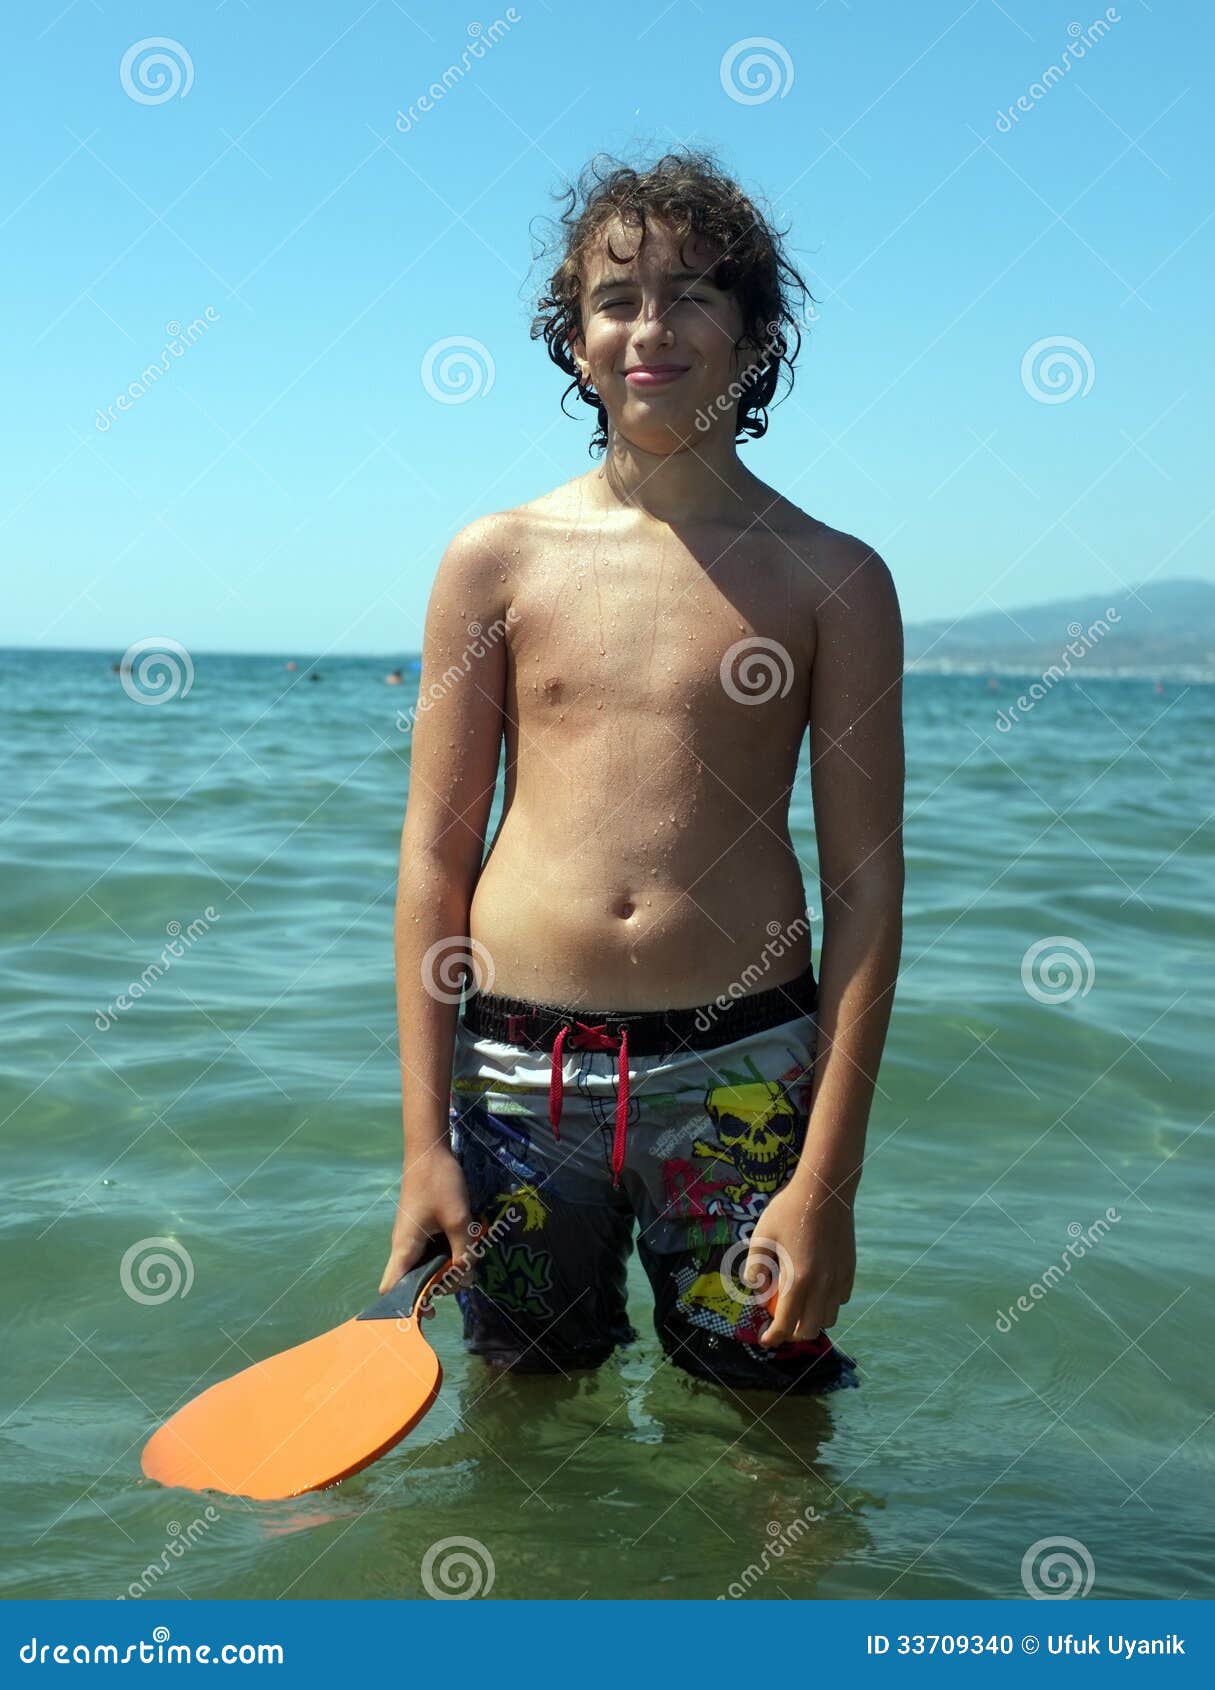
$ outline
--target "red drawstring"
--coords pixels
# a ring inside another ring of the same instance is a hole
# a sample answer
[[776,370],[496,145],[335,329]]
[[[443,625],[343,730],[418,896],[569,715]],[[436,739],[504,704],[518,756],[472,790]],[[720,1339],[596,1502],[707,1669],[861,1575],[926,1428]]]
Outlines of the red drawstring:
[[619,1056],[617,1102],[611,1159],[614,1187],[618,1185],[625,1158],[629,1097],[627,1027],[623,1027],[618,1041],[606,1032],[606,1024],[588,1024],[576,1021],[573,1031],[565,1023],[559,1029],[553,1044],[550,1074],[549,1103],[549,1119],[556,1139],[560,1140],[560,1121],[563,1105],[563,1053],[568,1033],[570,1047],[595,1051],[610,1051],[618,1046]]
[[629,1101],[628,1082],[627,1027],[622,1027],[620,1038],[616,1117],[611,1162],[613,1177],[613,1187],[618,1186],[620,1173],[624,1165]]
[[549,1095],[549,1118],[556,1140],[560,1139],[560,1120],[563,1102],[563,1080],[562,1071],[563,1049],[568,1029],[564,1023],[557,1033],[552,1052]]

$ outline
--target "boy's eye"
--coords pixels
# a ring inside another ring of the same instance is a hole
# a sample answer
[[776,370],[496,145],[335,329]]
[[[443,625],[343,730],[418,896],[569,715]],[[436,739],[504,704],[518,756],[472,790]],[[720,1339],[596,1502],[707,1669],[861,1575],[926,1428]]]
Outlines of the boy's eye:
[[[708,304],[709,302],[706,296],[693,293],[682,293],[675,296],[673,302],[677,303],[690,302],[700,304]],[[629,307],[633,302],[627,298],[613,298],[602,302],[600,309],[605,310],[611,310],[622,307]]]

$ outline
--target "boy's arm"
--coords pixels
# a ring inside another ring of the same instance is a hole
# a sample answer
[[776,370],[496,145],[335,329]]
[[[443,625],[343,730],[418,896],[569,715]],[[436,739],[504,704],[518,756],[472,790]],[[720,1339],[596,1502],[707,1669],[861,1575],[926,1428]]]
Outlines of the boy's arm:
[[810,720],[811,778],[823,913],[819,971],[818,1048],[808,1129],[800,1161],[787,1187],[770,1204],[753,1235],[753,1248],[762,1251],[764,1236],[787,1267],[775,1315],[762,1340],[767,1345],[813,1336],[833,1323],[850,1294],[856,1264],[852,1208],[861,1175],[867,1124],[897,981],[902,936],[904,756],[902,722],[903,636],[897,595],[886,563],[862,543],[845,536],[839,585],[820,610],[811,679]]
[[386,1291],[416,1262],[428,1233],[444,1231],[459,1259],[472,1239],[465,1183],[449,1147],[448,1122],[452,1062],[462,960],[470,960],[467,919],[480,868],[499,763],[506,678],[506,622],[509,601],[500,519],[484,518],[461,531],[450,543],[439,566],[427,611],[418,699],[410,734],[409,792],[401,840],[394,937],[405,1163],[390,1250],[379,1288]]

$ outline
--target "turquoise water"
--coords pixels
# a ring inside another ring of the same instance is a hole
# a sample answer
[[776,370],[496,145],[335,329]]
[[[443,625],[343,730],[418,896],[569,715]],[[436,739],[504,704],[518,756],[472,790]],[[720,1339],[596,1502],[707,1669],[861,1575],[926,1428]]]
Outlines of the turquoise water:
[[[339,1322],[371,1299],[385,1254],[399,1162],[390,916],[409,749],[394,720],[413,692],[380,684],[387,663],[327,658],[319,685],[285,674],[281,658],[197,657],[190,692],[156,707],[127,698],[107,654],[0,653],[4,794],[0,1049],[5,1170],[3,1591],[9,1596],[394,1597],[422,1595],[426,1552],[451,1537],[475,1538],[473,1577],[495,1597],[704,1597],[739,1588],[764,1597],[1023,1596],[1022,1557],[1045,1538],[1073,1538],[1091,1559],[1093,1596],[1210,1596],[1210,1344],[1212,825],[1215,689],[1087,678],[1060,684],[1007,733],[995,721],[1022,683],[908,678],[908,896],[903,968],[858,1205],[858,1287],[833,1335],[860,1363],[862,1387],[820,1400],[742,1403],[662,1366],[639,1272],[632,1283],[641,1343],[598,1375],[567,1382],[488,1377],[462,1355],[450,1306],[428,1328],[447,1372],[440,1404],[396,1453],[332,1491],[277,1505],[168,1492],[141,1479],[138,1449],[155,1424],[186,1396],[245,1364]],[[179,1294],[140,1303],[122,1288],[123,1256],[149,1238],[176,1252]],[[793,829],[817,910],[808,785],[802,776]],[[167,947],[172,922],[181,954],[123,1010],[116,1000]],[[1029,961],[1031,946],[1058,936],[1077,974]]]

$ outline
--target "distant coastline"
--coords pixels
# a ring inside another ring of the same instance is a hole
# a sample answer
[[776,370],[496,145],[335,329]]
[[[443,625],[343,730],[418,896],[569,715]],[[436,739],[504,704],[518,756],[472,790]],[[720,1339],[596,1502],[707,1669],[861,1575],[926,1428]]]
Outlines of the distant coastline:
[[[300,680],[315,666],[336,673],[352,667],[369,666],[380,679],[385,669],[403,668],[407,678],[417,675],[421,654],[408,652],[295,654],[286,652],[223,651],[201,648],[191,653],[196,664],[211,660],[264,665],[269,671],[280,672],[288,661],[295,661],[298,667],[293,679]],[[904,666],[905,677],[1039,680],[1057,659],[1046,653],[1038,666],[1030,660],[985,659],[981,657],[908,659]],[[1109,665],[1086,661],[1074,664],[1070,673],[1062,675],[1058,681],[1127,680],[1215,685],[1215,665],[1177,663]],[[82,647],[0,646],[0,667],[5,657],[25,658],[36,657],[90,658],[107,671],[123,654],[110,648]]]
[[1076,677],[1181,681],[1190,684],[1215,682],[1215,583],[1184,578],[1149,582],[1102,596],[1085,595],[1004,611],[990,611],[958,619],[910,624],[905,628],[905,662],[907,673],[1048,677],[1051,684]]
[[[1129,679],[1194,684],[1215,683],[1215,581],[1183,578],[1142,583],[1139,587],[957,617],[905,624],[905,674],[910,675],[1048,679],[1051,685],[1067,679]],[[294,664],[298,679],[320,666],[336,672],[346,665],[375,664],[415,674],[420,666],[420,654],[401,649],[388,652],[225,651],[185,641],[181,646],[194,662],[208,657],[259,662],[281,669]],[[116,664],[132,647],[124,649],[34,646],[0,648],[12,654],[93,655],[108,665]],[[143,644],[145,630],[135,629],[130,638]]]
[[[1151,667],[1131,664],[1115,666],[1086,664],[1075,666],[1071,674],[1063,676],[1059,684],[1089,680],[1135,680],[1147,682],[1170,682],[1178,684],[1215,684],[1215,665],[1165,664]],[[925,659],[906,663],[904,672],[906,676],[984,678],[1041,680],[1045,665],[1035,668],[1023,662],[1011,663],[940,659]]]

